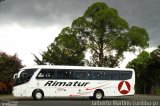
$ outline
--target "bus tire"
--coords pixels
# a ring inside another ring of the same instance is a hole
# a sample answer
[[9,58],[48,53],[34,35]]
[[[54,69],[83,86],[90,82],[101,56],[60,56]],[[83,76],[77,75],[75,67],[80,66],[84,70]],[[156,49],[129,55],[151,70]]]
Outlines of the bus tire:
[[104,94],[103,90],[99,89],[95,90],[93,97],[95,100],[99,100],[103,99],[104,95]]
[[33,91],[32,95],[33,99],[38,100],[42,100],[44,98],[44,94],[42,90],[41,89],[37,89]]

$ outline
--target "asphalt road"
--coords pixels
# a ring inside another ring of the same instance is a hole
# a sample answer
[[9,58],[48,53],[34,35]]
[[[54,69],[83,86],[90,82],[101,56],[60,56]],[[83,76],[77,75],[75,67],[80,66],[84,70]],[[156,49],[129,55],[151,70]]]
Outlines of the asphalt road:
[[7,100],[1,100],[0,105],[1,106],[160,106],[160,96],[146,95],[137,95],[133,96],[117,97],[107,97],[102,100],[99,101],[91,100],[88,98],[55,98],[48,98],[43,100],[35,101],[37,100],[32,100],[32,98],[27,98],[23,99],[19,98]]

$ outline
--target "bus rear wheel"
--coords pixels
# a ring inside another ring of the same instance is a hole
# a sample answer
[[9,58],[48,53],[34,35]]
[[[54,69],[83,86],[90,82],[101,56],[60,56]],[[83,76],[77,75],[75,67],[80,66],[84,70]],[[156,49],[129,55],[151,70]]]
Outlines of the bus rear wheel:
[[33,97],[33,99],[38,100],[42,100],[44,96],[43,91],[39,90],[35,90],[32,95]]
[[102,90],[96,90],[94,93],[93,97],[95,100],[99,100],[103,99],[104,94]]

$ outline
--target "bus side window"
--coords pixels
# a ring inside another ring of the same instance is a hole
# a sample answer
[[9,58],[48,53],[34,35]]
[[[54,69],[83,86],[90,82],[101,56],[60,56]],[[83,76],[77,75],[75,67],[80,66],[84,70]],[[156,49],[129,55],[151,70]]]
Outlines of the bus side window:
[[88,80],[90,75],[89,75],[87,71],[77,70],[79,71],[75,71],[74,74],[74,79],[84,80]]
[[120,71],[119,74],[119,80],[126,80],[131,78],[132,76],[132,72],[130,71]]
[[63,79],[63,70],[57,69],[57,79]]
[[48,69],[47,73],[48,71],[47,76],[47,78],[50,79],[55,79],[55,70],[53,69]]
[[72,79],[73,77],[73,72],[70,70],[64,70],[64,74],[63,72],[64,76],[64,79]]
[[106,77],[104,78],[107,80],[118,80],[118,71],[110,70],[112,71],[106,71],[105,74]]
[[107,80],[111,80],[111,71],[106,71],[105,74],[105,79]]
[[57,79],[73,79],[73,71],[71,70],[65,69],[67,70],[63,69],[65,70],[61,69],[63,70],[57,70]]
[[43,69],[39,72],[39,73],[36,78],[39,79],[45,79],[47,76],[47,71]]
[[92,71],[91,74],[91,80],[104,80],[105,78],[104,74],[105,75],[106,74],[102,71]]
[[99,71],[99,80],[105,80],[105,72],[103,71]]
[[51,69],[41,69],[41,70],[37,76],[36,78],[39,79],[54,79],[55,77],[55,70]]
[[118,75],[119,71],[113,71],[112,74],[112,78],[110,79],[114,80],[118,80]]

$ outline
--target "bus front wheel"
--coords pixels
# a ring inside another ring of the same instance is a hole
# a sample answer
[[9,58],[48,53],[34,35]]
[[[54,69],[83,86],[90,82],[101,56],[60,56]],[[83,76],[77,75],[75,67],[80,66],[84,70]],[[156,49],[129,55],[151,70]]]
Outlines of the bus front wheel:
[[42,90],[35,90],[32,95],[33,97],[33,99],[38,100],[42,100],[44,96],[44,94]]
[[94,93],[93,97],[96,101],[97,100],[103,99],[104,93],[102,90],[96,90]]

